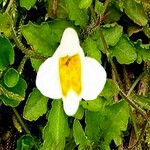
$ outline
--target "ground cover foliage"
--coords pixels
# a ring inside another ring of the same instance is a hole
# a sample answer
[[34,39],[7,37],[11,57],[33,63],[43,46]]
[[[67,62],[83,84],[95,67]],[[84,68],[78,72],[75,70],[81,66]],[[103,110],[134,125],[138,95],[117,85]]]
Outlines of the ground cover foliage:
[[[150,112],[150,44],[149,40],[150,36],[149,20],[150,22],[150,4],[149,0],[0,0],[0,149],[3,150],[59,150],[88,149],[86,150],[98,149],[103,150],[116,149],[120,150],[125,149],[145,150],[150,148],[150,126],[149,122]],[[44,60],[53,55],[60,41],[63,32],[66,27],[73,27],[78,33],[81,45],[86,55],[94,58],[99,61],[103,65],[107,72],[107,82],[102,92],[94,101],[81,101],[78,111],[73,117],[68,117],[64,112],[61,100],[56,101],[43,96],[38,90],[35,85],[36,74],[40,65]]]

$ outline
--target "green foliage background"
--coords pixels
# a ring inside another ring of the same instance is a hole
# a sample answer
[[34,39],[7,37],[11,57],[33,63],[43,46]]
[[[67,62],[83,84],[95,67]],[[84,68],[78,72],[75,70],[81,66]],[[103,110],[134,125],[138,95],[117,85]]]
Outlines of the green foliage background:
[[[150,127],[149,123],[150,109],[150,35],[150,29],[149,25],[150,19],[150,4],[149,0],[0,0],[0,147],[11,150],[15,149],[20,150],[70,150],[77,149],[81,150],[86,149],[99,149],[101,150],[134,148],[141,150],[150,149]],[[81,101],[78,111],[73,117],[68,117],[64,112],[61,100],[53,100],[43,96],[35,86],[35,81],[36,73],[40,65],[44,60],[53,55],[60,41],[63,32],[66,27],[73,27],[78,33],[80,39],[80,43],[86,55],[94,58],[100,62],[106,69],[108,79],[102,92],[94,101]]]

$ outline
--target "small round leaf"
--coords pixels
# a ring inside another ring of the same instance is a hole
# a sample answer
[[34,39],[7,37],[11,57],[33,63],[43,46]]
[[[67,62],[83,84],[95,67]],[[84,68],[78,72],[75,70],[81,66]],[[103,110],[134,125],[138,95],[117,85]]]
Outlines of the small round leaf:
[[9,68],[11,69],[8,69],[4,76],[4,81],[5,85],[9,87],[13,87],[18,83],[19,79],[19,73],[13,68]]

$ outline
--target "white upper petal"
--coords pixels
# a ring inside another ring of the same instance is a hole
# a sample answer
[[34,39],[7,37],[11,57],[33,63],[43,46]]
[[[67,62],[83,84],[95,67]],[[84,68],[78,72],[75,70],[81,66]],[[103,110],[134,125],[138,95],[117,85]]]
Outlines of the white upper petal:
[[72,28],[67,28],[63,33],[60,44],[53,56],[56,57],[60,57],[60,56],[62,57],[67,55],[71,56],[77,54],[77,53],[80,54],[81,57],[85,55],[84,54],[83,50],[80,46],[80,44],[78,36],[76,31]]
[[63,45],[67,45],[66,46],[71,48],[72,47],[76,47],[74,46],[79,45],[79,39],[76,31],[72,28],[66,28],[63,33],[61,40],[61,42],[59,42]]
[[65,113],[69,116],[73,116],[77,111],[79,106],[79,103],[81,99],[81,97],[77,96],[76,93],[75,93],[72,91],[70,91],[66,97],[63,97],[63,105]]
[[83,62],[82,79],[82,98],[86,100],[92,100],[96,98],[102,90],[105,84],[106,80],[106,72],[99,62],[92,58],[86,57],[84,59],[83,57]]
[[57,60],[53,57],[49,58],[40,66],[40,67],[37,73],[36,81],[36,85],[38,89],[39,89],[41,93],[47,97],[55,99],[58,99],[62,97],[62,95],[60,85],[58,65],[58,60]]

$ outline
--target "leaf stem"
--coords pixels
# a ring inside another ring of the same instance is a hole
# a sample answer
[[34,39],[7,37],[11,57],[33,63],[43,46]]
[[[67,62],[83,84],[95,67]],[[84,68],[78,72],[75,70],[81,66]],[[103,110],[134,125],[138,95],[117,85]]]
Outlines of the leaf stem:
[[17,101],[21,101],[25,98],[23,97],[22,97],[19,95],[12,92],[8,90],[0,84],[0,95],[3,94],[7,97],[11,99],[15,99]]
[[120,95],[125,98],[126,101],[134,108],[146,119],[147,119],[147,115],[144,110],[139,107],[138,105],[133,102],[134,101],[130,99],[122,90],[118,87],[120,91]]
[[127,97],[130,96],[130,95],[135,87],[145,74],[146,72],[145,70],[144,72],[139,75],[139,76],[134,82],[129,90],[127,94]]
[[102,31],[100,27],[99,33],[100,31],[100,37],[102,41],[104,49],[108,59],[109,59],[109,53],[108,46],[105,39]]
[[30,132],[26,125],[24,123],[21,117],[15,108],[12,108],[12,109],[18,120],[21,125],[27,134],[30,134]]
[[23,69],[26,62],[28,58],[26,55],[25,55],[22,60],[17,70],[18,70],[19,74],[22,74]]
[[104,4],[104,8],[101,16],[103,16],[105,14],[110,1],[111,0],[106,0]]
[[125,81],[124,85],[125,83],[124,89],[125,87],[125,91],[129,91],[129,90],[131,86],[131,82],[129,78],[129,74],[128,73],[125,65],[122,65],[123,74],[124,78],[124,83]]

